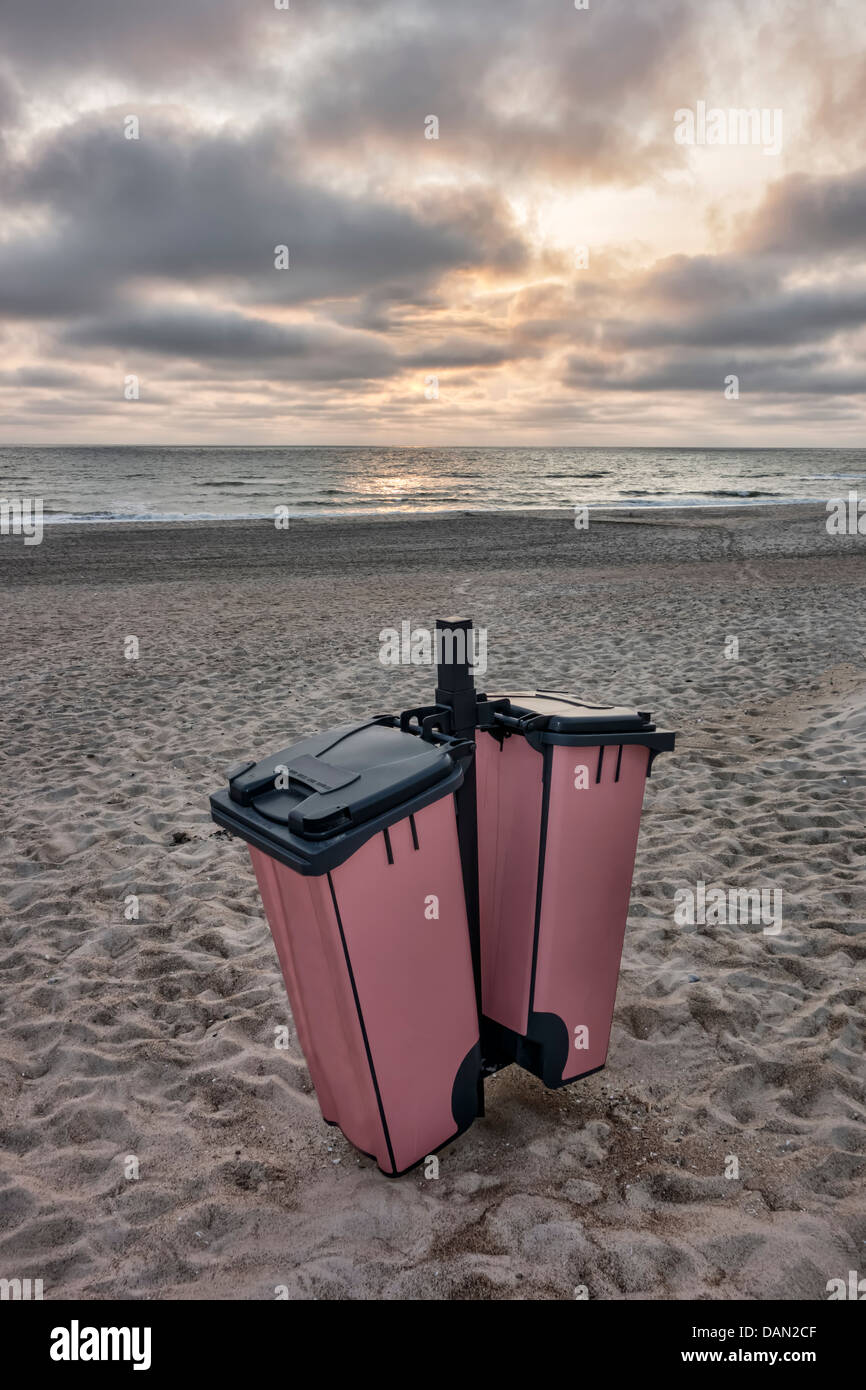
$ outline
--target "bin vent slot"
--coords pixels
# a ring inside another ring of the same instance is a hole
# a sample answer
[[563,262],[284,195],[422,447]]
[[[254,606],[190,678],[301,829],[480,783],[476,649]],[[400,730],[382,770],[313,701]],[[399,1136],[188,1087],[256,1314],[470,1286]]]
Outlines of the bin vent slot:
[[596,777],[596,783],[600,783],[601,779],[604,751],[604,745],[599,746],[599,753]]
[[619,745],[615,774],[615,782],[619,782],[622,757],[623,753],[623,745]]
[[419,850],[420,847],[415,818],[414,815],[410,814],[409,819],[414,850]]
[[394,859],[390,836],[387,827],[383,832],[386,850],[388,864],[391,865],[394,863]]

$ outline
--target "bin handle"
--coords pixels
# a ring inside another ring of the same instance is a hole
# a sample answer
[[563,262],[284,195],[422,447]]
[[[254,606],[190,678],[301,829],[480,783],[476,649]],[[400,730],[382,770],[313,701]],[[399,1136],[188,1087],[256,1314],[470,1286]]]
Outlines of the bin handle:
[[358,780],[360,773],[347,768],[342,768],[328,762],[323,758],[313,755],[302,755],[294,760],[286,769],[290,784],[295,783],[312,794],[327,793],[339,790]]
[[525,733],[544,726],[547,716],[529,714],[518,716],[506,714],[500,711],[493,711],[493,722],[500,724],[508,729],[512,729]]

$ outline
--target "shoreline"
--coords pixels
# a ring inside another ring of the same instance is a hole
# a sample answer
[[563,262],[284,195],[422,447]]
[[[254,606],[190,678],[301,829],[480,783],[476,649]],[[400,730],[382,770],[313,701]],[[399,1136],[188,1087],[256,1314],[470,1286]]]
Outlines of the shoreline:
[[[591,518],[600,522],[643,517],[649,513],[648,520],[659,521],[671,516],[679,520],[706,513],[733,513],[764,518],[769,514],[794,509],[810,510],[821,515],[825,514],[829,499],[785,499],[751,502],[744,500],[662,504],[586,503]],[[553,507],[485,508],[454,506],[454,507],[407,510],[306,512],[290,513],[288,529],[299,523],[393,523],[428,519],[435,520],[469,516],[573,518],[573,508]],[[127,527],[182,526],[188,527],[257,525],[263,522],[273,523],[273,513],[239,515],[63,518],[43,517],[43,527],[112,528]]]

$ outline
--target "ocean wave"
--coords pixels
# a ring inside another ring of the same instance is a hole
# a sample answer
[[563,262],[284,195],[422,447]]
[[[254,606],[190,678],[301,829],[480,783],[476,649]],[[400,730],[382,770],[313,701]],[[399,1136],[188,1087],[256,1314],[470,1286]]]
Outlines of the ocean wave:
[[[484,505],[465,501],[449,506],[404,507],[390,506],[357,506],[321,507],[311,504],[290,507],[288,520],[357,518],[414,517],[460,514],[479,515],[518,512],[572,512],[572,503],[517,503],[509,505]],[[816,505],[816,497],[786,497],[729,493],[716,493],[697,496],[675,496],[653,497],[647,494],[606,500],[593,500],[585,503],[589,511],[633,510],[667,510],[679,508],[730,508],[766,505]],[[62,513],[46,514],[43,519],[45,525],[81,524],[164,523],[262,521],[274,524],[274,511],[231,512],[89,513]]]
[[62,513],[44,514],[43,521],[44,525],[83,524],[157,523],[172,522],[248,520],[267,520],[273,523],[274,515],[272,511],[264,513],[164,512],[154,513]]
[[724,489],[708,490],[704,495],[708,497],[757,498],[762,498],[769,501],[775,500],[775,494],[769,494],[764,490],[740,489],[728,490]]

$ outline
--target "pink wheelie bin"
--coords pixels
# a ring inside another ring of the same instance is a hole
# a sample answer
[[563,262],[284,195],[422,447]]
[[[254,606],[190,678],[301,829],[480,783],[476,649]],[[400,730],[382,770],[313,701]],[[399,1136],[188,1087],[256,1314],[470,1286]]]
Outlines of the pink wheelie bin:
[[483,1052],[485,1056],[515,1061],[555,1088],[602,1068],[607,1055],[646,778],[657,753],[674,747],[674,734],[657,730],[649,715],[627,707],[596,707],[556,692],[479,696],[476,760]]
[[298,1036],[323,1116],[391,1176],[404,1172],[467,1128],[482,1107],[478,1009],[454,805],[473,744],[388,717],[348,725],[311,737],[260,762],[247,761],[230,770],[228,787],[210,798],[215,821],[248,843],[263,903],[280,962]]

